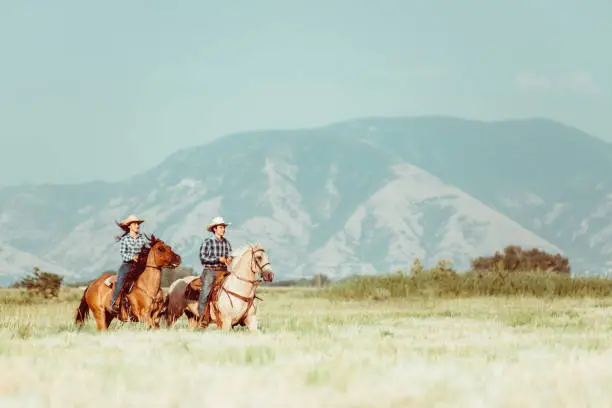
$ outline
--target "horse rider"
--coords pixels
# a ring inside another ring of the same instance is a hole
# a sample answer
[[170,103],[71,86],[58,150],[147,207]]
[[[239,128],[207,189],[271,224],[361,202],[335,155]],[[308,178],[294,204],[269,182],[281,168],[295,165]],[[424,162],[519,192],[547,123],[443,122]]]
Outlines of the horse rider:
[[200,247],[200,260],[203,267],[201,278],[202,282],[202,286],[199,300],[198,311],[200,318],[200,323],[202,327],[206,327],[209,322],[209,316],[205,315],[207,301],[210,294],[213,283],[219,273],[226,271],[232,260],[231,252],[232,248],[230,242],[224,237],[226,229],[232,223],[226,223],[222,217],[218,216],[213,218],[207,227],[207,230],[212,233],[202,243]]
[[117,279],[113,292],[111,302],[111,309],[114,313],[118,313],[120,308],[120,302],[116,301],[124,285],[126,276],[133,264],[137,262],[139,253],[146,242],[143,234],[139,232],[140,226],[144,221],[134,215],[130,215],[117,225],[125,232],[121,236],[116,239],[120,242],[120,248],[119,250],[122,262],[118,270]]

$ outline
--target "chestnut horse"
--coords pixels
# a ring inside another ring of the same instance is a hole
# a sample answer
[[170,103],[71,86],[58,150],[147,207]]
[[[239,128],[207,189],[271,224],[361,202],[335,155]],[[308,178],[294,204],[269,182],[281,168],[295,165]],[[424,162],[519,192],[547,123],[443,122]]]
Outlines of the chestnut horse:
[[[164,267],[174,268],[180,265],[181,257],[172,250],[172,248],[153,235],[149,238],[149,245],[144,245],[139,255],[137,262],[133,264],[126,277],[123,290],[118,300],[121,305],[117,318],[124,322],[130,320],[136,322],[143,321],[151,328],[158,328],[164,301],[163,293],[161,289],[161,274]],[[88,315],[90,309],[96,321],[98,331],[106,330],[115,316],[110,309],[110,304],[113,288],[117,280],[117,274],[106,273],[90,283],[84,292],[79,306],[76,311],[75,324],[82,326]]]
[[[255,298],[259,299],[256,295],[256,290],[262,280],[255,280],[255,276],[259,274],[265,281],[272,281],[274,276],[268,257],[264,249],[258,244],[253,245],[249,244],[232,252],[233,260],[227,272],[219,274],[212,286],[210,297],[208,303],[212,322],[225,331],[239,324],[247,326],[249,330],[256,331],[258,326],[254,302]],[[164,316],[166,320],[167,327],[171,327],[183,314],[187,315],[189,328],[194,328],[198,326],[198,300],[201,289],[201,277],[195,276],[187,276],[172,283],[165,299]]]

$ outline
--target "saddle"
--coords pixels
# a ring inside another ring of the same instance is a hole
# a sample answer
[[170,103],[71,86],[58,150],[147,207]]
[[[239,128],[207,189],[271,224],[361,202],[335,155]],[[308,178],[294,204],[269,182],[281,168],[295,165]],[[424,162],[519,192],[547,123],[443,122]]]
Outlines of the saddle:
[[[130,294],[135,284],[135,280],[127,278],[124,283],[124,286],[121,291],[120,294]],[[117,275],[111,275],[104,280],[104,284],[111,289],[113,289],[116,284],[117,280]]]
[[[217,275],[211,286],[211,290],[207,299],[205,309],[203,315],[198,318],[201,327],[206,327],[211,318],[210,309],[215,307],[213,303],[218,299],[221,288],[226,279],[230,274],[232,273],[226,270],[222,270]],[[185,289],[185,298],[194,301],[198,301],[201,293],[202,285],[202,280],[200,276],[190,282]],[[219,317],[218,312],[215,308],[216,322],[220,328],[221,324]]]
[[[199,278],[194,279],[186,286],[185,291],[185,298],[191,300],[195,301],[199,300],[200,295],[202,287],[202,282],[201,277],[197,277]],[[230,275],[230,271],[223,271],[220,273],[218,273],[215,279],[212,284],[210,294],[207,302],[215,301],[218,297],[218,293],[226,278]]]
[[[119,302],[119,311],[117,317],[119,320],[124,321],[130,320],[133,322],[137,322],[138,320],[136,316],[132,313],[129,301],[127,296],[133,289],[135,285],[135,280],[126,280],[124,283],[124,287],[120,291],[118,296]],[[117,281],[117,275],[113,275],[108,277],[104,280],[104,284],[113,291]]]

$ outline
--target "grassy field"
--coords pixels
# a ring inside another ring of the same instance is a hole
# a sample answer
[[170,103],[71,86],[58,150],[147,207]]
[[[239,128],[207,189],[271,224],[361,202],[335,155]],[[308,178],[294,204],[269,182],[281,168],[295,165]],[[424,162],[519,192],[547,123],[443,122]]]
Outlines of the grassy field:
[[72,323],[81,290],[63,291],[59,300],[29,304],[21,301],[16,291],[0,290],[0,407],[221,407],[609,407],[612,400],[612,298],[471,297],[452,299],[415,297],[378,300],[337,300],[321,297],[312,289],[268,288],[260,292],[265,301],[258,306],[262,332],[253,335],[241,329],[224,335],[215,328],[189,332],[183,318],[175,328],[151,332],[135,324],[112,325],[110,333],[96,334],[92,320],[78,333]]

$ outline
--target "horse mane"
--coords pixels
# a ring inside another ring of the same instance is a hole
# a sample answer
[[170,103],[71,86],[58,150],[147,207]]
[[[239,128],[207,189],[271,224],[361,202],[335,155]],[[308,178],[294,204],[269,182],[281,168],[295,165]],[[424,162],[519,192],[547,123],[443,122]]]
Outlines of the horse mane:
[[252,245],[247,243],[237,248],[232,251],[231,256],[233,257],[232,261],[231,266],[237,265],[241,258],[251,246]]
[[153,234],[150,236],[143,234],[143,235],[148,242],[142,246],[138,256],[138,260],[133,264],[127,273],[126,278],[127,279],[136,281],[135,280],[144,272],[149,254],[154,245],[162,241]]

